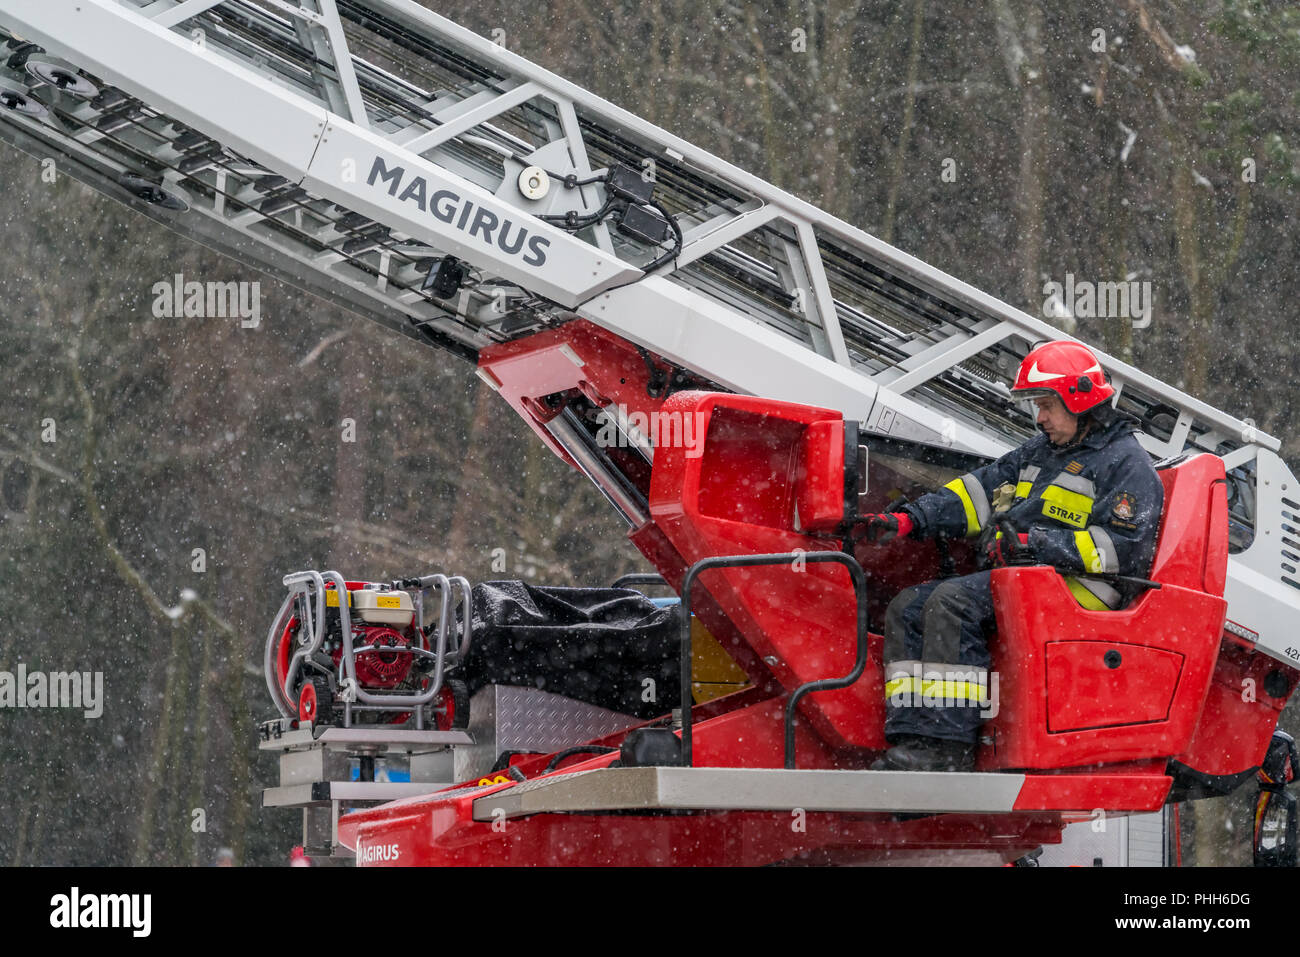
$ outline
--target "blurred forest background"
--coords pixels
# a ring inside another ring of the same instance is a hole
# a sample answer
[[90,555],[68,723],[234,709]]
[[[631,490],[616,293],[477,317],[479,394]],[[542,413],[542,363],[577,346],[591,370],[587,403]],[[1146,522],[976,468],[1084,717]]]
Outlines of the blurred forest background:
[[[66,177],[46,183],[37,159],[0,146],[0,218],[9,236],[0,274],[6,304],[0,347],[8,371],[0,398],[0,592],[7,598],[0,669],[104,671],[106,704],[97,721],[72,711],[4,711],[0,744],[0,864],[208,864],[224,845],[244,864],[282,864],[299,837],[297,813],[259,808],[276,766],[254,749],[255,722],[272,714],[259,661],[286,571],[323,566],[378,580],[443,568],[486,579],[494,549],[505,549],[509,575],[552,584],[604,583],[643,564],[599,494],[552,456],[460,360],[427,349],[190,243]],[[1300,10],[1289,0],[1058,0],[931,0],[734,3],[721,0],[610,0],[523,5],[503,0],[425,4],[512,50],[1031,314],[1042,315],[1046,280],[1150,280],[1156,300],[1149,328],[1114,319],[1079,319],[1074,334],[1278,435],[1294,468],[1298,458],[1295,304],[1300,297]],[[244,330],[235,319],[154,319],[151,286],[178,273],[201,281],[262,280],[261,326]],[[1228,799],[1198,802],[1184,813],[1184,863],[1248,864],[1250,786]],[[339,442],[343,417],[357,421],[357,442]],[[1292,706],[1281,725],[1299,731]]]

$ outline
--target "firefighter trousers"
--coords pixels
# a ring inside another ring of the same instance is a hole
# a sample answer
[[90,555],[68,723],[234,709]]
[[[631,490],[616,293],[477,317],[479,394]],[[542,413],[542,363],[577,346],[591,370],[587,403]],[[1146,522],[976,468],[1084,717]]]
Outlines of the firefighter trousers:
[[990,712],[988,639],[996,623],[990,585],[990,570],[924,583],[904,589],[887,606],[883,649],[886,704],[885,733],[891,743],[900,735],[916,735],[974,744],[980,723]]

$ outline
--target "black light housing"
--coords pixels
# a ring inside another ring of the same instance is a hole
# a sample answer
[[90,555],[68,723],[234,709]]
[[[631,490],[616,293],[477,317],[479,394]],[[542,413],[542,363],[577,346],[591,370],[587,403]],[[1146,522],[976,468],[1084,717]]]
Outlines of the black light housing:
[[649,202],[652,196],[655,184],[633,168],[625,165],[619,165],[610,170],[605,184],[609,192],[615,196],[635,204],[644,204]]
[[618,227],[620,232],[640,242],[651,245],[658,245],[666,242],[671,234],[671,228],[667,221],[656,212],[629,205],[622,214]]
[[468,271],[465,263],[449,255],[435,261],[422,287],[422,291],[429,291],[436,299],[450,299],[459,291]]
[[627,734],[620,748],[620,760],[623,767],[682,766],[684,762],[681,747],[681,740],[671,728],[643,728],[635,728]]

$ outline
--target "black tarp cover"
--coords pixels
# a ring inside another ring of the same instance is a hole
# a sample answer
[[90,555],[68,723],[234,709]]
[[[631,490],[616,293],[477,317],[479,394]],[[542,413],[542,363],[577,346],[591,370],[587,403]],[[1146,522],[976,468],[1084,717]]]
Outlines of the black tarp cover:
[[665,715],[680,704],[680,685],[677,607],[660,607],[633,589],[534,586],[521,581],[481,582],[472,588],[473,642],[470,655],[456,676],[467,683],[471,695],[488,683],[532,687],[647,719]]

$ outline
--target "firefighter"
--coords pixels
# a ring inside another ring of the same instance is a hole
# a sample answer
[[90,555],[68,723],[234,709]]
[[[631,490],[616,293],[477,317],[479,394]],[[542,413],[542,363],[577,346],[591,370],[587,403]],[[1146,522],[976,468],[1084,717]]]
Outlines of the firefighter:
[[887,753],[872,766],[877,770],[972,770],[978,727],[989,707],[988,638],[995,622],[990,580],[993,568],[1020,563],[1047,564],[1060,569],[1073,596],[1082,607],[1095,610],[1120,609],[1142,589],[1140,583],[1108,580],[1098,575],[1148,576],[1163,505],[1163,486],[1147,455],[1133,435],[1137,421],[1117,411],[1109,400],[1115,395],[1095,355],[1081,343],[1056,340],[1031,350],[1021,365],[1011,393],[1036,405],[1039,434],[1008,454],[890,512],[862,516],[865,539],[879,545],[901,536],[920,539],[940,536],[978,538],[986,570],[904,588],[892,601],[886,612],[884,646]]

